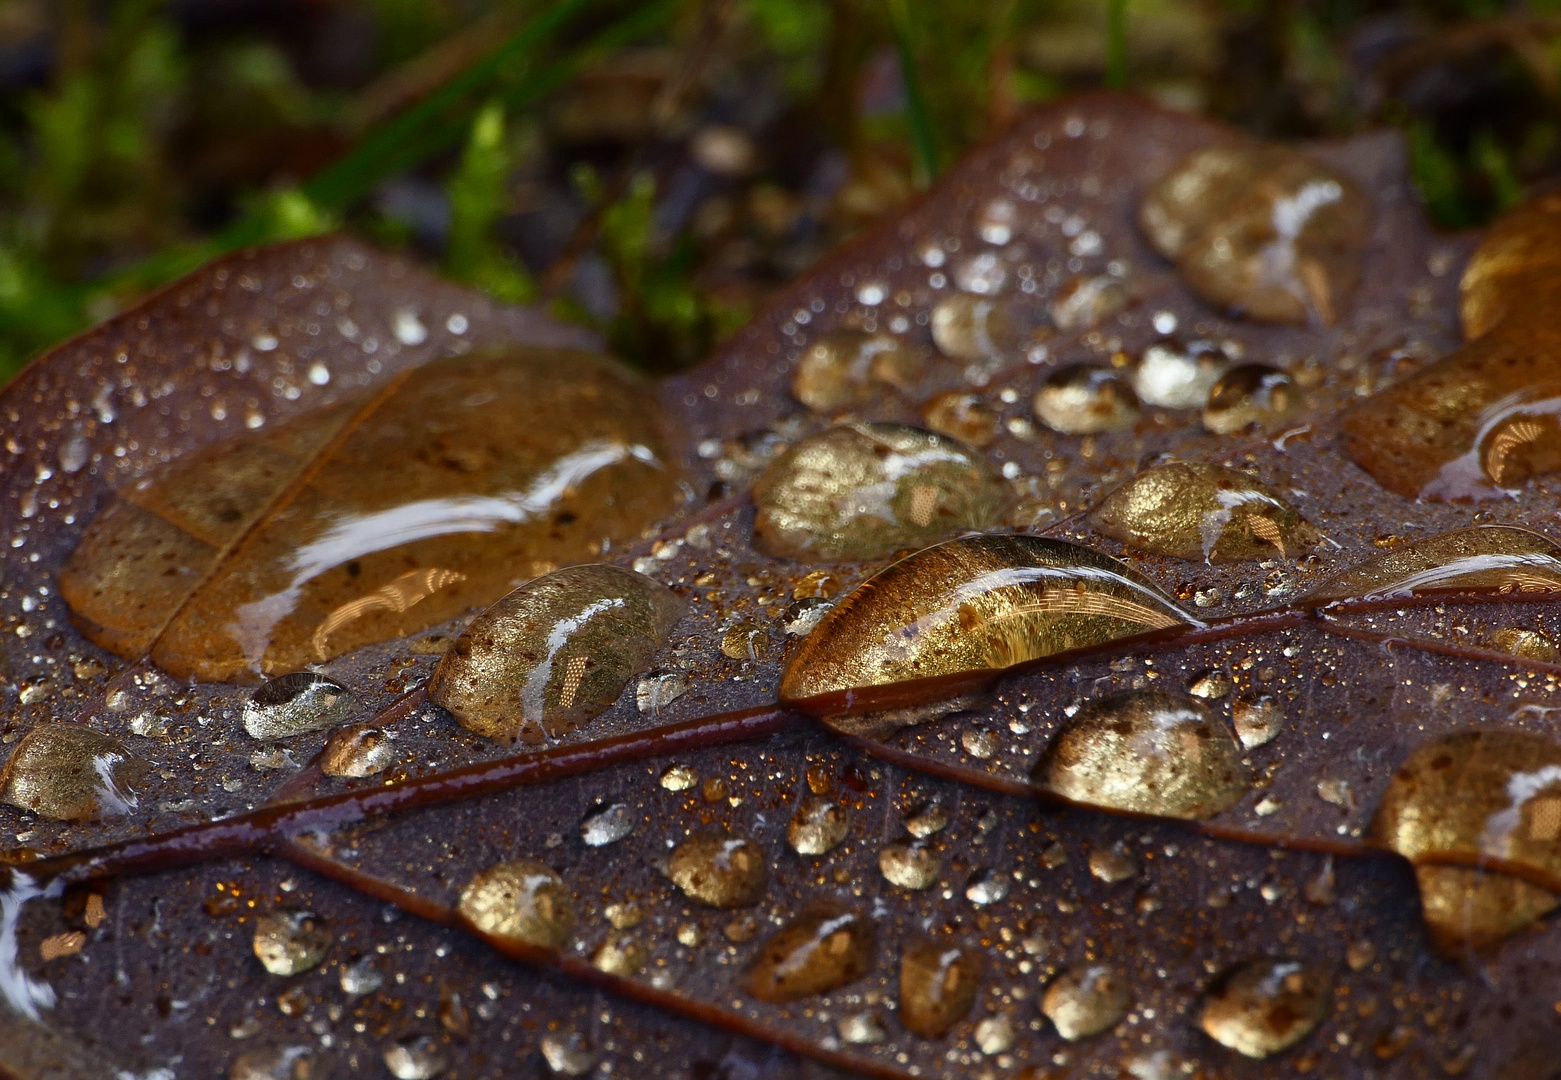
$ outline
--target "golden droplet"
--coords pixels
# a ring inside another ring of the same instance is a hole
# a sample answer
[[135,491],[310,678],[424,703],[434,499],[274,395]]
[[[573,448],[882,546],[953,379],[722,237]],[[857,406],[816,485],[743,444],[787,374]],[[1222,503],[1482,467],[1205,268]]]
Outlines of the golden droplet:
[[1182,279],[1192,291],[1213,304],[1264,321],[1333,325],[1342,314],[1357,284],[1371,217],[1369,200],[1349,179],[1296,151],[1282,146],[1226,143],[1192,152],[1152,187],[1140,206],[1140,223],[1153,246],[1176,263]]
[[941,865],[936,853],[924,842],[910,843],[895,843],[887,845],[880,851],[879,866],[883,877],[894,885],[914,891],[920,891],[930,888],[937,883]]
[[976,361],[1010,355],[1018,346],[1022,337],[1018,321],[1009,304],[1001,299],[977,296],[966,293],[952,293],[938,302],[931,315],[931,330],[935,345],[945,356],[962,361]]
[[957,439],[973,447],[985,448],[997,437],[999,426],[999,418],[996,412],[978,395],[954,391],[945,391],[928,400],[920,410],[923,422],[931,430]]
[[1090,513],[1089,521],[1097,531],[1140,550],[1184,559],[1226,563],[1288,555],[1319,540],[1319,534],[1279,495],[1247,473],[1217,465],[1173,463],[1149,468],[1110,494]]
[[1244,748],[1251,749],[1272,741],[1281,731],[1285,721],[1284,708],[1277,699],[1269,695],[1239,697],[1232,707],[1232,721],[1237,736]]
[[1117,810],[1193,820],[1207,819],[1235,804],[1249,788],[1250,778],[1236,740],[1200,701],[1160,691],[1139,689],[1088,702],[1057,734],[1035,767],[1034,778],[1038,785],[1073,802]]
[[1176,341],[1163,341],[1148,346],[1132,370],[1132,385],[1141,402],[1148,405],[1177,409],[1200,408],[1204,406],[1213,387],[1229,367],[1229,361],[1223,352],[1210,341],[1195,341],[1185,346]]
[[874,381],[901,388],[913,382],[919,374],[920,364],[909,348],[892,335],[844,330],[827,334],[804,350],[793,375],[792,392],[797,399],[816,412],[830,412],[864,402],[870,398]]
[[1553,877],[1561,876],[1561,746],[1538,734],[1509,730],[1464,731],[1436,739],[1411,754],[1388,784],[1370,827],[1375,840],[1415,863],[1424,917],[1433,942],[1446,951],[1489,946],[1554,908],[1561,899],[1547,890],[1509,875],[1463,865],[1437,865],[1436,859],[1472,862],[1482,857],[1533,868]]
[[762,944],[744,979],[748,993],[762,1002],[781,1003],[836,989],[862,977],[871,969],[876,948],[873,923],[856,913],[831,902],[817,902]]
[[597,949],[593,955],[592,964],[600,970],[623,977],[633,977],[644,970],[648,962],[648,953],[644,946],[631,936],[616,932],[607,938]]
[[1294,1046],[1328,1016],[1332,1000],[1328,978],[1321,970],[1296,960],[1262,959],[1243,964],[1225,975],[1208,993],[1198,1022],[1205,1033],[1222,1045],[1250,1058],[1264,1058]]
[[816,856],[825,854],[841,843],[848,834],[849,820],[845,810],[833,801],[827,799],[809,798],[799,806],[787,828],[787,842],[799,855]]
[[1544,535],[1514,526],[1489,525],[1451,531],[1387,551],[1328,578],[1304,597],[1303,603],[1321,605],[1347,600],[1377,600],[1440,592],[1532,593],[1561,591],[1561,549]]
[[514,590],[476,617],[450,648],[430,679],[429,700],[449,710],[463,727],[499,741],[540,741],[544,736],[558,738],[613,705],[632,677],[646,669],[682,612],[682,603],[669,589],[650,578],[616,566],[593,564],[556,570]]
[[692,900],[712,907],[729,908],[752,906],[763,898],[768,879],[765,851],[751,840],[722,831],[695,833],[677,845],[670,858],[668,873],[673,882]]
[[982,682],[993,673],[1026,662],[1143,633],[1193,623],[1145,578],[1116,560],[1079,545],[1032,536],[965,537],[925,549],[885,569],[837,603],[804,640],[786,670],[780,686],[780,698],[825,716],[943,700]]
[[291,976],[310,970],[322,962],[334,938],[321,919],[309,912],[276,911],[259,916],[256,920],[252,944],[254,953],[267,971],[274,975]]
[[1467,264],[1460,283],[1462,322],[1466,339],[1482,337],[1509,314],[1543,305],[1553,310],[1557,288],[1561,283],[1561,197],[1550,193],[1531,200],[1504,215],[1491,228]]
[[1075,364],[1060,369],[1050,375],[1033,399],[1033,409],[1037,418],[1050,429],[1065,434],[1090,434],[1123,430],[1132,427],[1140,417],[1140,406],[1136,395],[1126,379],[1111,369],[1084,364]]
[[1509,626],[1498,630],[1494,636],[1493,642],[1498,649],[1516,656],[1544,662],[1555,662],[1558,658],[1558,650],[1553,640],[1544,631]]
[[1057,329],[1069,333],[1089,329],[1099,325],[1124,307],[1130,298],[1128,289],[1120,279],[1107,274],[1076,278],[1063,282],[1049,308],[1051,320]]
[[386,731],[366,722],[346,727],[332,734],[321,753],[320,766],[323,773],[329,776],[360,778],[379,774],[394,762],[396,755],[391,735]]
[[1254,427],[1262,431],[1271,431],[1299,411],[1303,403],[1303,394],[1289,374],[1263,364],[1243,364],[1229,370],[1213,385],[1201,419],[1205,428],[1214,434],[1232,434]]
[[987,528],[1000,520],[1010,500],[1009,488],[980,454],[945,436],[895,423],[862,423],[833,428],[803,440],[771,464],[755,486],[755,538],[765,552],[784,557],[832,560],[879,558],[907,548],[920,547],[959,531]]
[[1113,968],[1103,965],[1090,965],[1068,969],[1051,982],[1042,1000],[1041,1009],[1062,1037],[1070,1041],[1077,1041],[1097,1035],[1115,1026],[1123,1019],[1132,1003],[1132,996],[1125,979]]
[[572,894],[555,872],[540,863],[523,859],[498,864],[476,874],[461,892],[459,907],[460,915],[480,933],[519,945],[559,950],[569,943],[575,920]]
[[118,740],[81,725],[51,722],[34,728],[18,742],[0,772],[0,800],[50,820],[87,821],[130,813],[139,804],[135,789],[145,777],[149,767]]
[[969,948],[918,935],[908,941],[902,950],[899,981],[899,1020],[909,1031],[928,1039],[940,1038],[971,1011],[985,968],[981,955]]

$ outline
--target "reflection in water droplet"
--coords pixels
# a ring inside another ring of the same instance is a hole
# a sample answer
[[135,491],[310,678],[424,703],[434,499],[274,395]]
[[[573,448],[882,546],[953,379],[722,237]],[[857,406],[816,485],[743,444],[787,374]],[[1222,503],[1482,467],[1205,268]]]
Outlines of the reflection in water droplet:
[[1530,883],[1493,871],[1421,863],[1428,857],[1485,857],[1533,868],[1549,875],[1561,875],[1561,747],[1542,735],[1510,730],[1461,731],[1432,741],[1410,755],[1387,786],[1372,822],[1372,835],[1378,842],[1415,862],[1424,918],[1434,943],[1447,952],[1490,945],[1556,907],[1561,898]]
[[82,821],[127,814],[139,805],[135,788],[144,780],[148,766],[117,739],[77,724],[48,723],[35,727],[19,741],[0,771],[0,800],[51,820]]
[[866,401],[871,395],[873,382],[904,388],[914,382],[920,373],[920,364],[909,348],[892,335],[845,330],[828,334],[805,349],[794,372],[791,385],[794,396],[811,410],[827,413]]
[[1146,348],[1131,373],[1133,389],[1143,404],[1176,409],[1191,409],[1204,407],[1214,385],[1230,365],[1224,353],[1212,342],[1200,340],[1186,345],[1173,341],[1158,342]]
[[681,614],[683,603],[666,587],[648,577],[613,565],[593,564],[565,568],[534,579],[500,599],[471,622],[438,665],[429,683],[429,700],[451,711],[462,726],[493,739],[535,742],[564,735],[611,706],[634,676],[647,668]]
[[1244,364],[1231,369],[1217,381],[1211,390],[1202,417],[1204,427],[1214,434],[1233,434],[1254,426],[1263,431],[1271,431],[1299,410],[1303,403],[1303,395],[1293,379],[1283,371],[1260,364]]
[[320,766],[323,773],[329,776],[360,778],[378,774],[395,762],[396,754],[390,733],[369,723],[360,723],[343,728],[331,735],[321,753]]
[[277,911],[261,915],[256,919],[252,945],[255,954],[267,971],[274,975],[291,976],[310,970],[322,962],[333,940],[331,933],[317,916],[309,912]]
[[678,844],[671,854],[668,875],[687,897],[701,904],[723,908],[745,907],[758,903],[763,897],[767,885],[768,873],[764,850],[751,840],[722,831],[711,831],[694,834]]
[[1172,463],[1142,471],[1105,498],[1089,515],[1093,529],[1139,550],[1183,559],[1228,562],[1290,556],[1320,539],[1318,534],[1285,499],[1247,473],[1217,465]]
[[257,739],[284,738],[337,725],[351,715],[356,703],[347,687],[327,676],[309,671],[299,671],[272,678],[255,690],[244,706],[243,723],[250,736]]
[[978,395],[953,391],[946,391],[935,396],[925,403],[920,410],[923,422],[930,430],[958,439],[972,447],[983,448],[989,445],[998,435],[999,416]]
[[1140,206],[1140,225],[1159,253],[1176,261],[1180,275],[1190,289],[1213,304],[1266,321],[1331,325],[1341,316],[1357,284],[1371,217],[1370,201],[1350,180],[1291,148],[1269,144],[1223,144],[1195,151],[1182,160],[1150,189]]
[[902,950],[899,980],[899,1020],[909,1031],[928,1039],[940,1038],[971,1011],[984,970],[982,956],[972,949],[918,935],[908,941]]
[[834,903],[821,901],[814,904],[762,944],[745,977],[745,987],[752,996],[764,1002],[779,1003],[836,989],[864,976],[872,966],[875,950],[875,932],[871,921]]
[[698,784],[698,774],[688,766],[679,764],[671,766],[663,772],[659,780],[660,786],[669,791],[678,792],[689,790]]
[[945,356],[962,361],[975,361],[1006,356],[1019,346],[1021,333],[1016,316],[1005,300],[955,293],[941,299],[933,310],[931,317],[932,336],[937,347]]
[[934,852],[923,842],[910,843],[894,843],[883,848],[879,857],[879,867],[884,878],[892,884],[914,891],[926,890],[937,883],[940,867],[940,861]]
[[1117,810],[1196,820],[1211,817],[1237,802],[1249,787],[1249,775],[1235,739],[1204,705],[1196,700],[1160,691],[1142,690],[1114,695],[1087,703],[1059,732],[1037,763],[1033,779],[1042,787],[1075,802]]
[[[310,1048],[303,1046],[288,1046],[257,1049],[246,1052],[235,1059],[227,1074],[228,1080],[313,1080],[321,1075],[311,1058]],[[120,1077],[126,1077],[132,1074],[121,1072]]]
[[1009,891],[1009,878],[998,871],[987,869],[975,872],[968,881],[965,891],[966,899],[978,906],[985,906],[999,902],[1007,896]]
[[436,1038],[425,1035],[403,1036],[384,1050],[383,1059],[388,1070],[398,1080],[432,1080],[443,1073],[447,1066],[447,1060]]
[[848,834],[849,820],[845,810],[833,801],[827,799],[809,798],[800,805],[787,828],[787,843],[800,855],[816,856],[825,854],[842,842]]
[[1245,696],[1237,699],[1232,708],[1233,725],[1237,736],[1244,748],[1250,749],[1270,742],[1280,733],[1285,721],[1284,708],[1277,699],[1265,694],[1252,697]]
[[865,423],[833,428],[805,439],[777,459],[761,477],[754,489],[756,542],[768,553],[785,557],[834,560],[879,558],[906,548],[924,546],[958,531],[987,528],[1000,520],[1009,500],[1008,488],[983,457],[948,437],[899,424]]
[[767,659],[770,651],[767,629],[762,625],[750,620],[741,620],[728,628],[722,636],[720,648],[723,655],[732,659],[761,661]]
[[344,993],[355,997],[372,993],[380,988],[385,980],[373,956],[366,956],[343,965],[340,972],[339,983]]
[[1329,980],[1321,970],[1294,960],[1262,959],[1246,963],[1226,975],[1209,991],[1199,1021],[1204,1032],[1221,1044],[1250,1058],[1263,1058],[1294,1046],[1326,1018],[1332,1001]]
[[1110,1029],[1122,1020],[1133,1001],[1126,980],[1112,968],[1103,964],[1069,968],[1051,982],[1042,1000],[1041,1010],[1052,1022],[1061,1036],[1070,1041],[1085,1039]]
[[475,875],[462,891],[458,907],[462,917],[483,934],[523,945],[559,949],[568,944],[574,923],[573,897],[556,873],[544,865],[528,860],[516,860],[496,865]]
[[627,837],[635,830],[635,815],[630,807],[623,803],[602,803],[592,808],[580,822],[581,839],[589,847],[600,847],[615,843]]
[[1558,660],[1558,650],[1553,640],[1541,630],[1508,626],[1498,630],[1493,638],[1493,643],[1498,649],[1516,656],[1548,663]]
[[1084,364],[1076,364],[1062,368],[1050,375],[1033,399],[1033,412],[1043,424],[1055,431],[1066,434],[1088,434],[1124,430],[1137,422],[1141,411],[1137,397],[1125,379],[1110,369]]
[[1543,535],[1519,527],[1492,525],[1451,531],[1386,552],[1328,578],[1304,597],[1306,603],[1318,605],[1349,599],[1384,599],[1441,591],[1475,591],[1505,593],[1551,592],[1561,590],[1561,548]]
[[1122,309],[1129,300],[1128,289],[1120,279],[1105,274],[1089,277],[1078,277],[1064,283],[1059,289],[1049,308],[1050,317],[1057,329],[1066,332],[1075,332],[1095,327]]
[[[1071,650],[1192,622],[1143,577],[1116,560],[1072,543],[1031,536],[987,536],[956,539],[919,552],[883,570],[839,602],[799,646],[782,679],[779,696],[790,703],[831,695],[807,706],[828,714],[906,703],[906,694],[895,687],[918,680],[969,674],[972,684],[988,673]],[[937,697],[950,697],[954,691],[940,687]]]

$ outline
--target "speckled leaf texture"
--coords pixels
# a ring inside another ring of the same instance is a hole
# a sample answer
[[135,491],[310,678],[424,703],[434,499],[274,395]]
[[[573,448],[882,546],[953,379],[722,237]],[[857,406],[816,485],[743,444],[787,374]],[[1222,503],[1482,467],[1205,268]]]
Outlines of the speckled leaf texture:
[[[351,689],[352,715],[389,732],[393,763],[370,777],[325,775],[316,760],[331,731],[257,741],[243,727],[251,685],[186,681],[92,645],[73,622],[57,581],[92,520],[120,493],[215,446],[352,403],[422,364],[500,346],[597,350],[590,334],[477,296],[350,239],[307,240],[222,259],[32,364],[1,395],[0,759],[40,725],[75,722],[117,739],[143,765],[125,812],[66,823],[0,804],[0,1076],[46,1078],[453,1076],[1137,1078],[1227,1080],[1281,1076],[1554,1080],[1561,1060],[1561,936],[1544,916],[1495,941],[1429,933],[1414,866],[1377,844],[1372,819],[1401,763],[1434,740],[1473,728],[1560,739],[1552,588],[1368,599],[1320,613],[1301,599],[1336,572],[1452,529],[1502,524],[1554,531],[1561,485],[1549,474],[1486,502],[1417,501],[1385,489],[1346,452],[1338,416],[1459,347],[1458,278],[1479,237],[1434,235],[1415,202],[1400,141],[1389,134],[1300,148],[1359,188],[1371,206],[1359,283],[1328,326],[1263,324],[1211,308],[1142,237],[1137,207],[1148,188],[1192,150],[1237,138],[1216,124],[1103,93],[1039,110],[959,165],[924,200],[815,268],[701,366],[639,390],[669,417],[665,467],[681,477],[678,509],[595,556],[657,579],[685,604],[668,642],[604,713],[534,744],[503,745],[460,727],[420,689],[476,611],[311,665]],[[870,718],[813,715],[776,704],[782,673],[819,612],[895,559],[809,563],[754,545],[753,483],[787,447],[842,420],[922,425],[925,405],[950,391],[974,396],[998,421],[980,453],[1010,490],[1000,530],[1046,535],[1122,560],[1189,615],[1189,624],[1026,663],[967,686],[953,706]],[[1044,789],[1047,746],[1094,702],[1135,690],[1190,696],[1217,726],[1250,737],[1196,821],[1070,804]],[[1119,370],[1172,330],[1289,373],[1302,403],[1274,428],[1211,434],[1194,411],[1145,406],[1130,427],[1065,435],[1038,424],[1031,400],[1055,371],[1077,362]],[[1248,472],[1310,524],[1304,548],[1231,563],[1136,552],[1092,530],[1085,513],[1136,473],[1175,460]],[[560,950],[500,935],[461,900],[474,874],[522,859],[556,873],[573,917]],[[793,396],[793,373],[810,345],[841,329],[899,339],[892,380],[864,380],[837,411],[813,412]],[[958,288],[1009,304],[1012,334],[990,359],[950,360],[933,345],[933,309]],[[1561,879],[1556,820],[1531,806],[1523,820],[1542,856],[1419,866],[1466,876],[1476,906],[1486,874],[1531,889],[1539,912]],[[275,912],[308,912],[330,937],[321,960],[292,975],[257,958],[255,932]],[[1307,965],[1247,1014],[1229,1011],[1240,964],[1268,959]],[[741,838],[767,871],[687,885],[690,862]],[[1091,320],[1055,302],[1102,276],[1119,297]],[[1556,783],[1539,756],[1510,773],[1512,801]],[[1272,1053],[1252,1058],[1210,1035],[1235,1025]],[[1113,993],[1080,998],[1102,966]]]

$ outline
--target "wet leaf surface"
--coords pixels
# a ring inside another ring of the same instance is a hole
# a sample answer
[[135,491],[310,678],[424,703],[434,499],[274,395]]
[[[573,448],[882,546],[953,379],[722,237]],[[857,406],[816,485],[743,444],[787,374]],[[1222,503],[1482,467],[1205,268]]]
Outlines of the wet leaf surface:
[[[1075,1077],[1460,1076],[1553,1080],[1561,1030],[1555,1006],[1561,956],[1544,904],[1558,886],[1549,774],[1523,780],[1522,840],[1496,852],[1473,826],[1406,859],[1374,844],[1373,818],[1405,760],[1435,740],[1500,729],[1557,746],[1554,578],[1533,556],[1492,567],[1490,544],[1408,545],[1473,525],[1551,526],[1561,490],[1542,469],[1495,501],[1416,501],[1357,466],[1334,418],[1459,346],[1457,277],[1473,241],[1428,233],[1406,187],[1401,147],[1385,136],[1307,149],[1372,203],[1359,286],[1330,327],[1242,322],[1200,301],[1138,232],[1138,200],[1186,153],[1227,138],[1215,125],[1101,95],[1041,111],[961,165],[926,201],[815,270],[708,362],[657,389],[690,500],[631,541],[574,561],[611,562],[662,582],[687,605],[667,641],[604,711],[534,748],[508,746],[462,729],[422,688],[481,604],[395,639],[309,664],[351,691],[355,727],[255,739],[244,728],[251,687],[188,681],[95,647],[72,626],[57,579],[91,524],[141,481],[250,431],[311,424],[437,358],[505,346],[594,349],[580,333],[483,301],[343,239],[251,252],[217,264],[44,359],[6,389],[3,622],[7,756],[56,721],[81,723],[149,763],[128,813],[62,823],[5,805],[0,989],[0,1070],[17,1076],[226,1076],[240,1060],[291,1067],[305,1055],[341,1075],[624,1075],[683,1078],[826,1075]],[[753,484],[792,445],[842,422],[932,424],[943,417],[1009,488],[1007,526],[1118,559],[1186,615],[1145,636],[1090,638],[1088,651],[990,665],[964,696],[885,725],[824,724],[775,706],[783,669],[892,555],[841,563],[771,554],[754,542]],[[1160,753],[1214,739],[1229,778],[1188,822],[1067,805],[1032,782],[1060,731],[1118,692],[1189,701],[1199,723],[1156,729]],[[1322,539],[1259,553],[1256,562],[1213,562],[1132,548],[1095,530],[1083,514],[1144,469],[1178,461],[1236,469],[1270,489]],[[1195,408],[1144,403],[1125,428],[1064,435],[1036,415],[1036,394],[1069,365],[1119,372],[1173,334],[1288,373],[1286,408],[1210,426]],[[901,339],[891,378],[847,355],[840,394],[793,397],[797,366],[816,342],[841,332]],[[256,955],[256,931],[297,926],[319,963],[273,975]],[[1484,885],[1527,923],[1494,943],[1473,940]],[[1451,884],[1451,937],[1427,931],[1416,875]],[[1520,771],[1467,771],[1494,812]],[[1379,556],[1340,596],[1314,590]],[[489,917],[529,896],[525,918]],[[981,224],[1012,222],[999,244]],[[1287,984],[1289,958],[1310,966]]]

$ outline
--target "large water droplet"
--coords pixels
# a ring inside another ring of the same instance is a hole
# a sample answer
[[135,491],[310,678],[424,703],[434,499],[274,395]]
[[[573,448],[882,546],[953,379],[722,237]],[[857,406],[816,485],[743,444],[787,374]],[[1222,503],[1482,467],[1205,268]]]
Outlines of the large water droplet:
[[874,382],[902,388],[911,384],[919,374],[919,361],[895,336],[846,330],[831,333],[816,341],[804,351],[793,374],[792,389],[797,399],[816,412],[829,412],[863,402],[870,397]]
[[1509,315],[1535,309],[1543,302],[1553,308],[1556,286],[1561,283],[1561,197],[1552,193],[1535,198],[1504,215],[1491,227],[1465,267],[1460,286],[1463,329],[1467,339],[1481,337]]
[[1263,364],[1244,364],[1228,370],[1212,387],[1202,415],[1203,426],[1209,431],[1218,434],[1237,433],[1252,427],[1269,432],[1298,411],[1304,402],[1301,390],[1287,373]]
[[1203,408],[1213,387],[1229,366],[1226,356],[1214,343],[1200,340],[1184,345],[1175,341],[1158,342],[1146,348],[1132,371],[1132,385],[1139,399],[1145,404],[1176,409]]
[[1140,406],[1136,395],[1126,379],[1112,369],[1084,364],[1076,364],[1059,369],[1050,375],[1033,398],[1033,409],[1037,418],[1050,429],[1065,434],[1089,434],[1122,430],[1133,426],[1140,417]]
[[1317,605],[1352,599],[1375,600],[1447,591],[1464,591],[1506,593],[1551,592],[1561,590],[1561,548],[1543,535],[1519,527],[1491,525],[1451,531],[1400,547],[1332,576],[1306,595],[1304,602]]
[[351,715],[355,705],[351,692],[341,683],[325,675],[309,671],[299,671],[271,678],[254,691],[243,710],[243,721],[246,731],[255,739],[273,739],[284,738],[337,725]]
[[334,938],[322,920],[310,912],[276,911],[259,916],[255,923],[252,945],[255,954],[267,971],[274,975],[291,976],[310,970],[322,962]]
[[1508,626],[1500,629],[1493,636],[1493,644],[1501,650],[1516,656],[1548,663],[1556,662],[1558,658],[1558,649],[1550,636],[1539,630]]
[[322,773],[329,776],[361,778],[381,773],[395,761],[396,753],[390,733],[371,724],[362,723],[346,727],[332,734],[323,748],[320,759]]
[[1371,215],[1370,202],[1350,180],[1294,150],[1274,145],[1224,144],[1192,152],[1152,187],[1140,206],[1140,222],[1152,245],[1175,262],[1186,285],[1207,301],[1261,320],[1332,325],[1342,314],[1358,282]]
[[481,933],[523,945],[559,949],[568,944],[574,923],[573,896],[556,873],[544,865],[528,860],[516,860],[499,864],[478,873],[463,889],[459,903],[460,914]]
[[1118,810],[1194,820],[1208,818],[1233,805],[1248,790],[1249,775],[1236,740],[1203,704],[1193,699],[1151,689],[1113,695],[1087,703],[1059,732],[1037,763],[1033,778],[1042,787],[1075,802]]
[[128,813],[138,805],[135,789],[147,774],[147,765],[118,740],[78,724],[53,723],[37,726],[19,741],[0,773],[0,800],[52,820],[85,821]]
[[908,941],[902,950],[899,983],[899,1019],[904,1026],[915,1034],[931,1039],[939,1038],[971,1011],[984,970],[984,963],[980,954],[971,949],[917,935]]
[[443,1073],[447,1066],[447,1060],[436,1038],[426,1035],[405,1035],[384,1050],[383,1059],[388,1070],[398,1080],[432,1080]]
[[1095,530],[1141,550],[1184,559],[1204,559],[1215,563],[1285,556],[1317,541],[1319,534],[1279,495],[1247,473],[1217,465],[1173,463],[1147,469],[1110,494],[1091,512],[1090,521]]
[[1072,543],[1031,536],[982,536],[953,540],[917,553],[885,569],[840,601],[804,640],[782,678],[780,697],[826,715],[880,708],[951,696],[959,685],[976,685],[992,672],[1071,650],[1193,622],[1143,577],[1114,559]]
[[1247,963],[1226,974],[1209,992],[1198,1021],[1204,1032],[1221,1044],[1250,1058],[1264,1058],[1295,1045],[1327,1017],[1331,1002],[1329,981],[1323,971],[1295,960],[1263,959]]
[[612,705],[633,677],[647,668],[682,612],[682,603],[668,588],[643,575],[612,565],[592,564],[565,568],[537,578],[502,598],[473,620],[440,662],[430,682],[429,699],[452,712],[463,727],[494,739],[534,742],[562,736]]
[[962,361],[975,361],[1006,356],[1019,346],[1022,334],[1016,315],[1004,300],[955,292],[939,301],[931,314],[931,329],[935,344],[945,356]]
[[751,840],[722,831],[710,831],[695,834],[678,844],[670,858],[668,874],[685,895],[699,903],[722,908],[744,907],[758,903],[764,897],[768,876],[765,851]]
[[755,535],[760,546],[769,553],[787,557],[835,560],[880,558],[897,551],[925,545],[960,531],[987,528],[999,521],[1010,499],[1008,487],[980,454],[945,436],[897,424],[865,423],[833,428],[801,441],[773,463],[755,484]]
[[1285,719],[1283,705],[1273,696],[1265,695],[1243,696],[1234,702],[1232,708],[1232,719],[1235,732],[1243,747],[1249,749],[1266,744],[1274,739],[1282,729]]
[[874,964],[875,936],[873,922],[832,902],[818,901],[762,944],[747,973],[744,986],[751,995],[762,1001],[779,1003],[835,989],[864,976]]
[[848,834],[849,820],[846,811],[831,799],[809,798],[799,806],[787,828],[787,843],[800,855],[816,856],[825,854],[842,842]]
[[892,884],[914,891],[926,890],[937,883],[941,864],[935,852],[924,842],[909,843],[895,843],[887,845],[880,851],[879,866],[883,877]]
[[1464,731],[1437,739],[1411,754],[1391,780],[1372,821],[1372,837],[1415,863],[1427,928],[1438,945],[1450,951],[1461,945],[1484,947],[1517,930],[1555,907],[1561,899],[1548,891],[1506,874],[1456,865],[1433,865],[1432,858],[1473,861],[1483,857],[1561,877],[1561,746],[1538,734],[1506,730]]
[[1131,1004],[1132,996],[1125,979],[1113,968],[1103,965],[1087,965],[1068,969],[1051,982],[1042,1000],[1041,1009],[1063,1038],[1072,1041],[1088,1038],[1110,1029],[1122,1020]]

